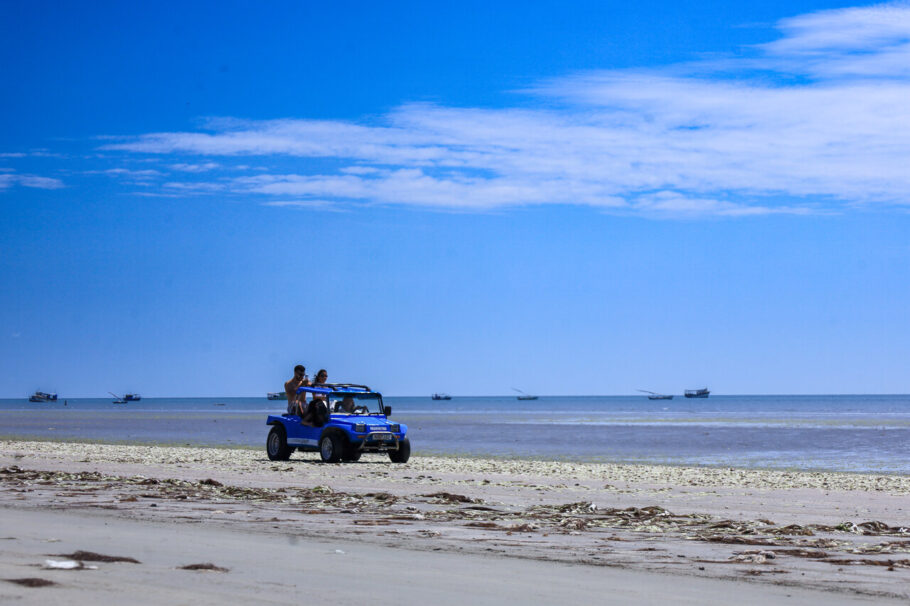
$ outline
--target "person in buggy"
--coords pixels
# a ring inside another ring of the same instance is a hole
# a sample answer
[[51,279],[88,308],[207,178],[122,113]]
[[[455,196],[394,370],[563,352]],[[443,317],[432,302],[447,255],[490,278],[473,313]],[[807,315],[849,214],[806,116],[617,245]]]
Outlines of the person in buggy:
[[314,381],[310,382],[306,375],[306,368],[302,365],[297,365],[294,370],[294,377],[285,383],[285,388],[288,401],[287,414],[299,416],[302,424],[315,427],[322,427],[328,419],[328,412],[324,396],[314,394],[308,404],[306,397],[306,392],[299,392],[299,387],[320,386],[326,383],[328,377],[326,369],[320,369]]

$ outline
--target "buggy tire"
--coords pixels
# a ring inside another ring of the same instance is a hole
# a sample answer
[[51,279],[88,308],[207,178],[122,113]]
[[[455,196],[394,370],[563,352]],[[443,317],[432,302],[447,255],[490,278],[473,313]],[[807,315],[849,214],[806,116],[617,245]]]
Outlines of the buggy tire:
[[405,437],[400,441],[398,450],[389,450],[389,459],[394,463],[405,463],[409,460],[410,454],[410,445],[409,438]]
[[323,462],[330,463],[337,463],[342,457],[346,446],[339,435],[334,432],[330,432],[322,436],[319,443],[320,456]]
[[285,461],[289,459],[291,454],[295,449],[288,446],[286,432],[283,426],[279,425],[274,425],[268,434],[266,447],[268,458],[273,461]]
[[362,451],[351,446],[350,445],[342,458],[345,462],[354,462],[358,461],[361,457]]

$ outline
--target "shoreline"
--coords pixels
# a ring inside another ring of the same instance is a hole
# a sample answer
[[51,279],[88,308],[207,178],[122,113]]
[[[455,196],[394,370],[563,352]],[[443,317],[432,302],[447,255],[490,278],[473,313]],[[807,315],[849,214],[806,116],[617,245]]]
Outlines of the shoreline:
[[[910,495],[910,471],[906,474],[869,471],[845,471],[820,468],[744,467],[721,464],[715,465],[702,465],[662,462],[589,461],[581,459],[539,458],[531,456],[436,452],[413,455],[425,459],[436,459],[466,461],[488,461],[524,463],[559,464],[578,466],[609,466],[615,468],[644,468],[695,470],[704,471],[711,475],[712,470],[724,476],[723,472],[769,474],[777,474],[783,476],[824,476],[832,479],[841,476],[886,479],[893,485],[906,487],[901,489]],[[196,444],[184,442],[172,442],[125,440],[109,440],[98,438],[47,437],[38,435],[0,434],[0,443],[18,443],[114,446],[146,448],[180,448],[237,451],[264,452],[264,446],[244,444]],[[296,453],[294,457],[311,456],[319,457],[316,453]],[[846,487],[845,483],[835,481],[838,485]]]
[[386,457],[366,455],[358,463],[323,465],[316,453],[295,453],[288,462],[269,462],[263,449],[128,445],[65,442],[0,440],[0,508],[19,511],[51,511],[64,515],[88,512],[112,519],[161,523],[174,528],[198,525],[236,532],[365,543],[375,547],[578,564],[650,573],[670,584],[678,576],[795,587],[849,595],[906,598],[910,571],[910,477],[838,472],[809,472],[448,457],[415,456],[406,464],[391,464]]

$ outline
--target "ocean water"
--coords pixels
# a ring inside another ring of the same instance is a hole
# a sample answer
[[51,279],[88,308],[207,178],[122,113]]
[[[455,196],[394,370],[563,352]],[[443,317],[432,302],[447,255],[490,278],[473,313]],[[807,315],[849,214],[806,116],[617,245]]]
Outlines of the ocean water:
[[[387,397],[384,402],[393,408],[392,418],[408,425],[413,453],[508,457],[595,462],[620,462],[910,474],[910,396],[712,396],[707,399],[687,399],[677,396],[673,401],[652,401],[636,396],[542,397],[535,401],[519,401],[512,397],[457,397],[449,401],[433,401],[428,397]],[[266,414],[283,412],[285,403],[258,398],[147,398],[135,403],[114,406],[110,399],[71,399],[54,403],[28,403],[25,399],[0,401],[0,437],[71,439],[116,442],[263,447],[267,433]]]

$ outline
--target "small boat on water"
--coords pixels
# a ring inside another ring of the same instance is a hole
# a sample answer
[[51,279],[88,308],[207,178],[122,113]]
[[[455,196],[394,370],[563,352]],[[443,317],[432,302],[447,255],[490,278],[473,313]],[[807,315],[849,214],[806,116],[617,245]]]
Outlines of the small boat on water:
[[37,391],[29,397],[29,402],[48,402],[57,401],[58,398],[56,393],[49,393]]
[[711,392],[706,388],[701,389],[689,390],[685,390],[684,395],[687,398],[708,398]]
[[126,393],[128,394],[124,394],[123,399],[128,402],[133,401],[141,401],[141,396],[142,395],[138,394]]
[[538,396],[525,393],[523,391],[513,387],[513,390],[519,393],[516,400],[524,401],[533,400],[537,400]]
[[451,400],[453,396],[443,393],[435,393],[431,395],[432,400]]
[[113,396],[115,399],[111,402],[114,404],[125,404],[129,401],[125,397],[119,396],[113,392],[109,392],[109,394]]
[[649,400],[672,400],[674,396],[673,395],[663,394],[646,390],[642,390],[636,390],[646,394]]
[[267,392],[267,400],[284,400],[288,396],[283,392]]

